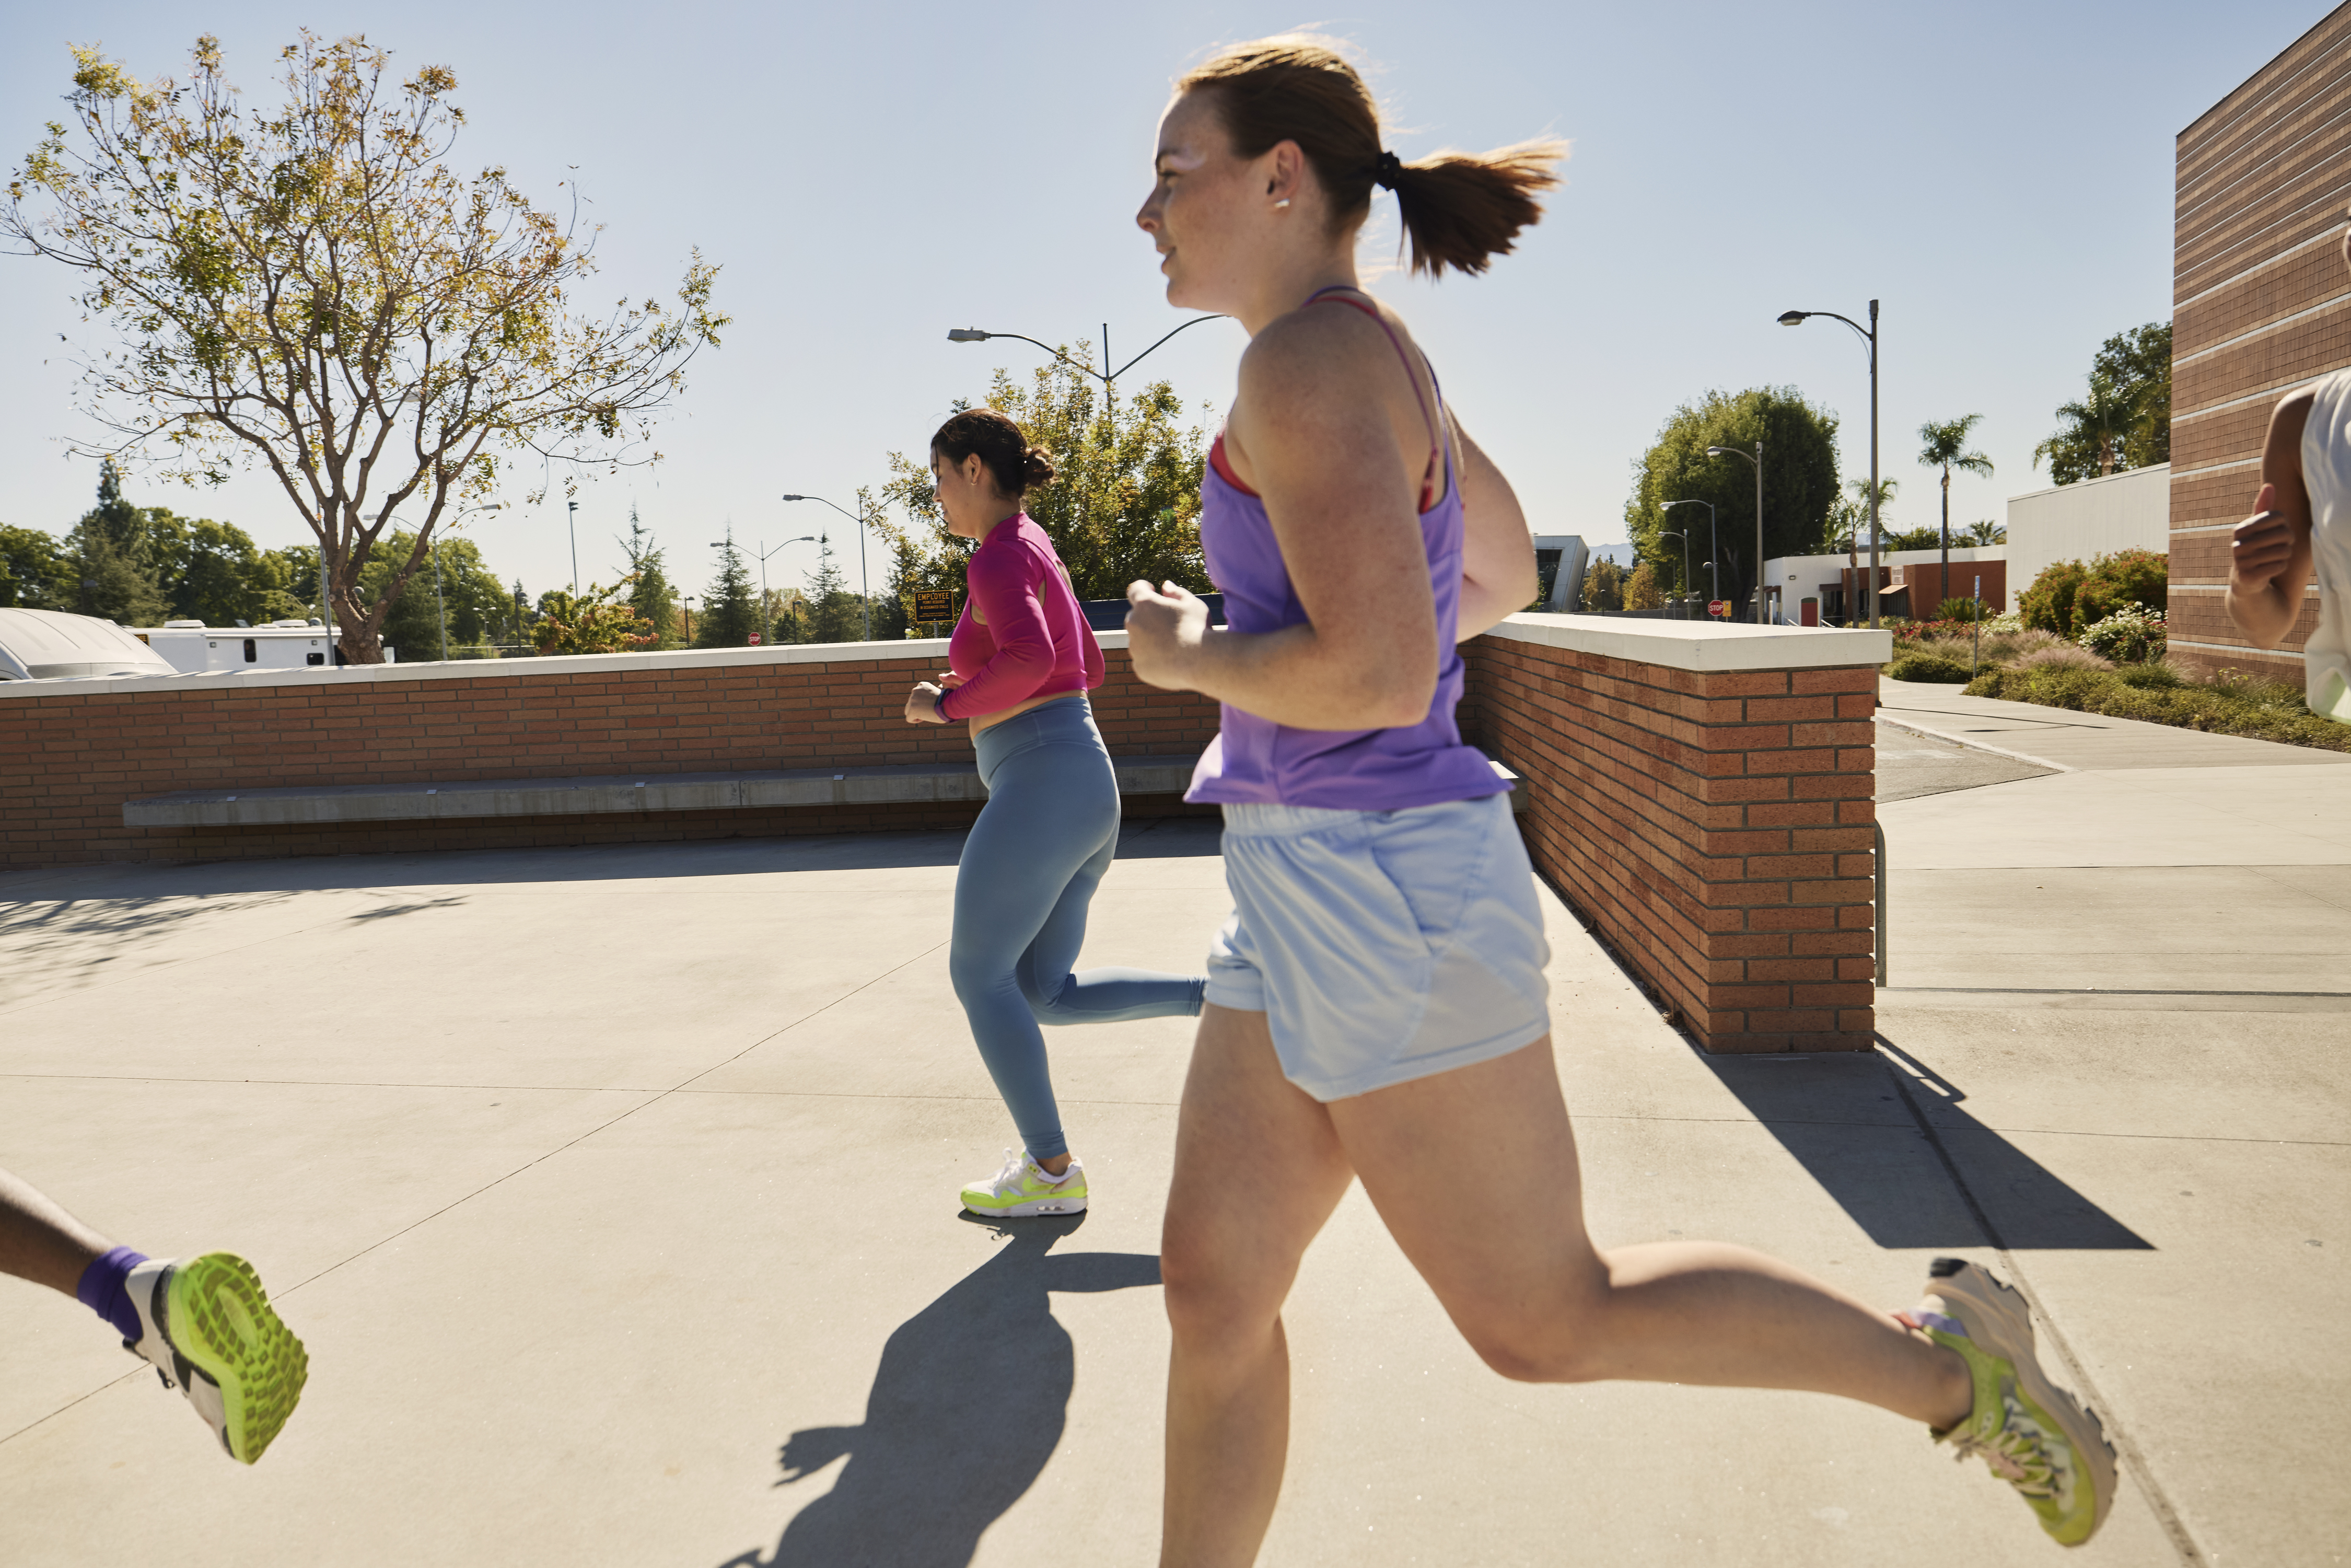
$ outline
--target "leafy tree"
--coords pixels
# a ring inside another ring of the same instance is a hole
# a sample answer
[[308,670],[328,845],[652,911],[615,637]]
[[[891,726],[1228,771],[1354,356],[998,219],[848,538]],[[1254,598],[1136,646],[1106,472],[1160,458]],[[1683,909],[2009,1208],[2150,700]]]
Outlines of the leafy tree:
[[2151,322],[2109,338],[2094,357],[2094,371],[2103,371],[2118,385],[2129,389],[2138,414],[2122,444],[2122,466],[2129,469],[2168,462],[2171,394],[2172,329],[2168,321]]
[[1667,570],[1678,571],[1681,557],[1660,545],[1667,501],[1687,497],[1714,503],[1720,543],[1720,577],[1724,596],[1738,603],[1752,594],[1754,564],[1746,560],[1755,537],[1755,480],[1752,466],[1734,458],[1708,458],[1704,452],[1711,444],[1751,450],[1759,436],[1763,442],[1764,546],[1766,557],[1818,553],[1838,494],[1837,416],[1806,400],[1794,389],[1762,387],[1731,394],[1717,391],[1676,410],[1635,469],[1635,486],[1625,510],[1629,536],[1645,563],[1667,559]]
[[629,537],[617,540],[624,550],[628,563],[629,604],[635,615],[653,627],[653,648],[674,648],[684,645],[679,630],[678,595],[664,573],[664,551],[653,545],[652,534],[642,527],[634,503],[631,504]]
[[2055,412],[2062,423],[2060,429],[2034,447],[2032,459],[2036,467],[2045,456],[2050,462],[2053,482],[2062,485],[2114,473],[2129,434],[2141,423],[2146,391],[2123,384],[2103,371],[2093,371],[2085,398],[2060,405]]
[[1625,596],[1626,575],[1623,568],[1611,560],[1602,559],[1594,562],[1587,572],[1582,589],[1582,608],[1585,610],[1620,610],[1625,608]]
[[68,611],[79,590],[74,566],[53,537],[39,529],[0,525],[0,607]]
[[622,593],[625,582],[609,586],[592,585],[587,594],[576,598],[566,590],[554,590],[542,596],[542,612],[531,630],[538,651],[542,654],[590,654],[631,651],[650,646],[657,636],[650,622],[638,616]]
[[2006,542],[2006,529],[2004,524],[1985,518],[1970,525],[1961,532],[1964,543],[1974,546],[1989,546]]
[[1939,467],[1942,506],[1941,530],[1942,569],[1948,580],[1950,538],[1949,506],[1952,469],[1983,477],[1992,476],[1994,465],[1981,454],[1967,450],[1970,434],[1983,416],[1970,413],[1949,421],[1925,423],[1920,428],[1921,448],[1918,460],[1923,466]]
[[732,543],[730,526],[725,542],[719,546],[718,573],[703,597],[705,612],[695,632],[693,645],[699,648],[749,646],[751,635],[760,630],[757,593],[739,551]]
[[820,534],[819,566],[809,575],[806,599],[809,606],[808,640],[818,644],[860,641],[863,634],[864,607],[861,597],[848,591],[846,576],[835,560],[827,534]]
[[1623,591],[1622,607],[1628,610],[1647,610],[1664,607],[1665,597],[1654,563],[1643,559],[1635,567]]
[[291,566],[280,552],[260,550],[249,536],[234,525],[204,518],[182,519],[164,507],[143,508],[143,523],[151,556],[172,618],[201,620],[210,626],[259,623],[297,614],[305,601],[296,598]]
[[[461,122],[453,72],[429,66],[405,82],[386,81],[387,56],[356,37],[328,45],[308,31],[282,51],[284,106],[246,110],[226,80],[216,39],[198,39],[187,84],[141,81],[93,48],[76,47],[68,127],[54,122],[10,183],[0,234],[85,273],[84,311],[113,327],[124,345],[84,364],[84,407],[110,434],[89,449],[108,455],[161,449],[174,478],[220,482],[233,461],[265,463],[311,528],[328,562],[341,652],[354,663],[378,662],[381,627],[448,508],[493,491],[506,453],[617,465],[657,458],[643,447],[653,416],[682,388],[684,365],[726,322],[709,308],[715,269],[695,256],[673,307],[623,302],[599,315],[569,314],[569,296],[593,270],[593,245],[529,203],[495,166],[468,180],[444,162]],[[371,601],[360,581],[392,511],[421,494],[423,514],[413,549]]]
[[169,614],[152,559],[142,511],[121,496],[119,469],[110,461],[101,462],[97,507],[85,513],[65,541],[74,574],[69,580],[71,608],[75,612],[109,619],[123,626],[157,625]]
[[[1199,491],[1207,457],[1206,423],[1183,427],[1183,405],[1167,382],[1155,382],[1118,402],[1075,364],[1058,360],[1034,371],[1025,388],[998,368],[990,382],[987,402],[1019,423],[1031,444],[1051,452],[1058,472],[1056,481],[1027,497],[1028,513],[1051,538],[1080,600],[1122,598],[1130,580],[1174,580],[1200,592],[1209,588],[1197,538]],[[948,534],[936,507],[926,451],[914,461],[893,452],[889,460],[893,477],[882,494],[903,507],[914,526],[905,530],[884,524],[884,538],[910,537],[914,564],[896,559],[893,589],[906,600],[917,587],[962,592],[969,544]],[[1069,359],[1091,365],[1091,345],[1081,340]],[[950,413],[974,406],[958,398]]]

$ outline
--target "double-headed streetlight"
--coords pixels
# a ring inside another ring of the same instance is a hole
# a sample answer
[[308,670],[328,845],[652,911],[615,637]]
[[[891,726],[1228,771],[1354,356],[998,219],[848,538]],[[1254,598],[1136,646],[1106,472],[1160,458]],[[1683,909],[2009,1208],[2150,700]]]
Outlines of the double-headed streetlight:
[[862,641],[871,642],[871,612],[870,578],[866,565],[865,518],[860,514],[854,514],[823,497],[787,493],[780,497],[784,502],[817,501],[832,507],[845,517],[851,517],[858,526],[860,544],[862,595],[864,606]]
[[[1756,490],[1756,553],[1754,568],[1756,574],[1756,621],[1759,625],[1764,624],[1763,541],[1762,490],[1761,465],[1763,444],[1759,438],[1751,455],[1740,448],[1716,445],[1707,448],[1708,456],[1735,455],[1751,463],[1755,470]],[[1716,597],[1719,597],[1718,570],[1716,578]]]
[[[766,563],[768,558],[791,544],[801,542],[817,542],[817,536],[802,536],[786,540],[770,549],[765,549],[757,553],[761,567],[762,643],[772,643],[772,617],[769,612],[769,603],[766,575]],[[711,548],[725,548],[719,541],[714,541]],[[726,543],[731,544],[731,532]]]
[[[1199,316],[1181,324],[1116,370],[1104,372],[1073,360],[1061,350],[1020,333],[997,332],[967,328],[949,330],[947,340],[956,342],[984,341],[1001,337],[1027,341],[1048,351],[1063,364],[1103,382],[1107,405],[1115,379],[1180,332],[1206,321],[1227,319],[1219,314]],[[1106,322],[1102,328],[1102,359],[1105,365],[1111,362],[1110,332]]]
[[[1698,498],[1684,498],[1662,504],[1660,510],[1665,512],[1679,505],[1700,505],[1706,507],[1709,514],[1710,554],[1719,558],[1719,533],[1716,528],[1716,509],[1713,503]],[[1688,557],[1688,540],[1686,533],[1679,536],[1683,538],[1685,560],[1684,591],[1687,594],[1691,588]],[[1713,559],[1706,563],[1713,572],[1714,598],[1719,600],[1719,570]]]
[[1776,319],[1783,326],[1794,327],[1813,316],[1823,316],[1844,322],[1863,339],[1866,346],[1870,382],[1870,484],[1869,496],[1870,558],[1867,585],[1868,623],[1874,629],[1879,626],[1878,571],[1880,546],[1878,507],[1879,480],[1878,429],[1878,330],[1879,301],[1874,298],[1867,303],[1870,326],[1866,329],[1836,312],[1788,310]]

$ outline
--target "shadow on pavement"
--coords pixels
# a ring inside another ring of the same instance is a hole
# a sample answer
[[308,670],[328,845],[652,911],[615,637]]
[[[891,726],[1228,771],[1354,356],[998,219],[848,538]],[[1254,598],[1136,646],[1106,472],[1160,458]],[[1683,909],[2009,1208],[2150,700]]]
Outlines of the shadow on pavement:
[[781,1449],[782,1487],[807,1479],[845,1455],[849,1458],[830,1492],[805,1506],[786,1527],[771,1556],[754,1551],[728,1560],[721,1568],[958,1568],[971,1561],[982,1533],[1030,1488],[1060,1443],[1074,1375],[1072,1341],[1050,1312],[1050,1291],[1099,1292],[1159,1283],[1157,1256],[1126,1253],[1048,1254],[1056,1242],[1082,1225],[1082,1215],[1007,1221],[994,1227],[1010,1239],[997,1255],[898,1328],[885,1343],[862,1425],[795,1431]]
[[2011,1249],[2152,1249],[2152,1244],[1998,1133],[1960,1108],[1966,1093],[1880,1035],[1878,1052],[1769,1058],[1700,1055],[1710,1070],[1878,1246],[1892,1249],[1997,1247]]

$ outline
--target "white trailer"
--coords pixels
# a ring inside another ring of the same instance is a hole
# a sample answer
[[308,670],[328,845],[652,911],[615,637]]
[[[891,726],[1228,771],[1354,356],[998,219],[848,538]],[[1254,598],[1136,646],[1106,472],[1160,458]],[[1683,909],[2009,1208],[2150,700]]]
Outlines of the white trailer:
[[[133,633],[182,674],[256,669],[273,670],[333,666],[333,649],[323,628],[314,621],[284,620],[254,627],[211,627],[197,620],[169,621],[160,628],[134,629]],[[396,662],[395,650],[388,644],[384,649],[385,663]]]

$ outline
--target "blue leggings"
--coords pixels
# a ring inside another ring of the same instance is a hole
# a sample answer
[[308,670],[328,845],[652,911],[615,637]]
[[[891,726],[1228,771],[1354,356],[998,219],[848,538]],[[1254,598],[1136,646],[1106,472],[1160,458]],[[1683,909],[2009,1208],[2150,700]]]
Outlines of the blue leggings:
[[1071,972],[1083,940],[1090,900],[1116,852],[1121,810],[1115,776],[1084,695],[1073,693],[985,730],[976,740],[980,774],[990,794],[962,850],[956,888],[949,973],[977,1045],[1029,1155],[1042,1161],[1067,1152],[1040,1024],[1100,1023],[1199,1013],[1206,979],[1116,967]]

